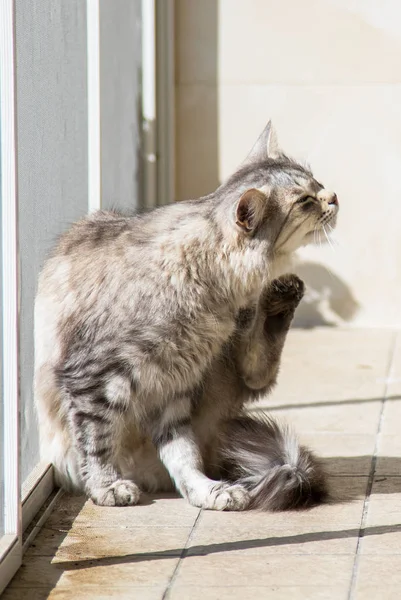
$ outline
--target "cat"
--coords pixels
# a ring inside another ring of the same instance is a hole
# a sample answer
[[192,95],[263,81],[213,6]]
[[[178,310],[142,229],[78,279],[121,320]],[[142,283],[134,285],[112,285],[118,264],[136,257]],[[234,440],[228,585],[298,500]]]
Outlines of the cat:
[[[235,332],[205,375],[192,401],[191,425],[202,457],[204,472],[214,480],[224,479],[239,483],[247,488],[250,498],[247,508],[257,508],[267,510],[283,510],[291,508],[304,508],[316,505],[328,497],[325,475],[319,462],[309,450],[299,445],[296,437],[290,429],[265,416],[253,417],[243,411],[246,404],[268,394],[276,383],[284,342],[296,308],[304,293],[304,283],[295,275],[284,275],[269,283],[256,306],[241,310],[237,317]],[[124,432],[119,459],[120,468],[126,478],[131,479],[144,491],[173,490],[171,478],[159,459],[155,446],[149,438],[144,440],[134,423]],[[214,508],[219,508],[220,497]]]
[[[201,448],[195,430],[195,413],[204,399],[205,378],[237,332],[238,319],[244,311],[254,311],[269,283],[283,273],[294,250],[320,236],[326,224],[335,225],[338,209],[337,196],[323,187],[306,168],[280,152],[270,121],[242,165],[214,192],[202,198],[165,206],[144,214],[128,217],[114,213],[96,212],[76,223],[63,235],[41,272],[35,306],[35,398],[40,424],[42,456],[53,463],[58,483],[84,492],[99,505],[134,505],[141,494],[134,475],[125,478],[126,433],[135,431],[143,440],[141,471],[153,466],[153,450],[163,468],[155,487],[161,488],[171,480],[178,491],[193,504],[202,508],[241,510],[253,504],[252,494],[244,483],[211,479],[205,472]],[[270,434],[284,441],[285,434],[269,427]]]

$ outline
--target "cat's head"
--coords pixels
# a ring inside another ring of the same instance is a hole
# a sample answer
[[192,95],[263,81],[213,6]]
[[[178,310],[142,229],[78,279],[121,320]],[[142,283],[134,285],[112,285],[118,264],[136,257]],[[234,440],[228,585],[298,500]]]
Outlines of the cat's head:
[[238,235],[243,237],[268,239],[272,250],[281,253],[289,253],[306,244],[324,241],[335,226],[339,207],[336,194],[326,189],[313,175],[309,168],[295,161],[284,154],[278,146],[276,136],[270,121],[245,160],[234,174],[222,187],[232,201],[231,208],[235,212],[232,216]]

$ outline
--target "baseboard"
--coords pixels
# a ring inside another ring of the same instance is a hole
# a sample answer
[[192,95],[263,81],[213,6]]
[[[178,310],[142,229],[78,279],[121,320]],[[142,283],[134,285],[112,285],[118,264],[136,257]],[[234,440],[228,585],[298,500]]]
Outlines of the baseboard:
[[54,489],[54,478],[52,465],[40,463],[33,471],[27,480],[23,485],[22,490],[22,531],[25,532]]

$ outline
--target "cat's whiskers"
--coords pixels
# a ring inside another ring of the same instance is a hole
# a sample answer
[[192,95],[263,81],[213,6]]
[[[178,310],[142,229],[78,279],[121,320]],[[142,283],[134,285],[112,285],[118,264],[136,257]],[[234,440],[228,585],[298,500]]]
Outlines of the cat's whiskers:
[[318,226],[317,224],[314,229],[314,244],[319,246],[319,250],[322,247],[321,230]]
[[333,244],[338,247],[340,246],[340,242],[339,241],[336,237],[334,233],[335,230],[334,229],[330,222],[327,225],[329,229],[329,232],[330,238]]
[[321,242],[320,229],[319,231],[317,224],[314,229],[314,245],[321,247]]
[[329,236],[326,230],[325,225],[322,225],[322,228],[325,235],[327,241],[332,251],[335,252],[335,249]]

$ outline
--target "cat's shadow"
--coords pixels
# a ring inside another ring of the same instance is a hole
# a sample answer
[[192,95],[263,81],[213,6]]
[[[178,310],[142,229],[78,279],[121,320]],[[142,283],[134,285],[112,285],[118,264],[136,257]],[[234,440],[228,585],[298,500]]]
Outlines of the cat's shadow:
[[293,326],[300,328],[309,328],[325,326],[331,327],[336,325],[340,322],[350,322],[361,307],[348,285],[337,275],[323,265],[310,261],[304,261],[295,267],[295,273],[306,283],[306,294],[296,311]]

